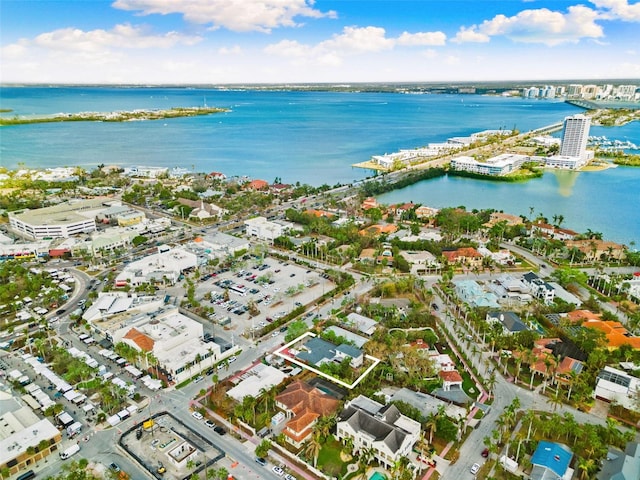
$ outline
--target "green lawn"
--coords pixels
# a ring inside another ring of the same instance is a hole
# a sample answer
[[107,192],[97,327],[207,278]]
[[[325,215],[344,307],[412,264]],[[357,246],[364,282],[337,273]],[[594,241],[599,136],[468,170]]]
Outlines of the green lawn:
[[76,388],[85,389],[94,389],[100,386],[101,382],[102,381],[96,378],[86,382],[79,383]]
[[462,389],[472,398],[475,399],[479,393],[475,383],[472,379],[469,373],[465,370],[461,369],[460,371],[463,379]]
[[347,469],[346,470],[347,465],[340,458],[340,453],[343,447],[341,443],[331,436],[323,445],[318,457],[317,464],[317,468],[329,476],[341,478],[346,473]]

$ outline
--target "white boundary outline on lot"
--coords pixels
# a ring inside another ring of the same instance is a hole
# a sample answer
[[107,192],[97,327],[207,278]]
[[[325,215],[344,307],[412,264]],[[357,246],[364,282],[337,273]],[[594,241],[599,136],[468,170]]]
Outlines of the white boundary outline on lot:
[[325,373],[307,364],[296,359],[295,357],[284,354],[283,351],[307,337],[316,337],[317,335],[311,332],[305,332],[305,333],[274,351],[273,354],[302,368],[312,372],[330,381],[345,387],[350,390],[354,388],[379,364],[381,360],[372,356],[364,354],[364,358],[372,362],[373,362],[353,383],[349,384]]

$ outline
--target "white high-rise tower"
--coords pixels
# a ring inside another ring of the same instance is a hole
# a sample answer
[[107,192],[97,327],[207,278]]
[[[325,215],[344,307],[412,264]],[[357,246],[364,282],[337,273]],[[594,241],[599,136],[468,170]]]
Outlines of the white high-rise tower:
[[564,125],[561,142],[560,156],[576,157],[584,160],[586,154],[586,147],[588,139],[591,119],[585,115],[580,114],[572,116],[566,117],[564,121]]

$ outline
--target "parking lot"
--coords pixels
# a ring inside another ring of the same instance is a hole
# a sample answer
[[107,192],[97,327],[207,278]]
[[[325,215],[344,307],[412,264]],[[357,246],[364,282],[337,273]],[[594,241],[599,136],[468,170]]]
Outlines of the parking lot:
[[[241,270],[235,271],[218,272],[202,278],[196,290],[196,298],[205,305],[210,304],[215,312],[208,317],[211,321],[238,334],[243,334],[250,339],[269,323],[289,313],[294,309],[303,305],[311,309],[315,301],[326,292],[334,288],[334,284],[320,271],[310,270],[290,262],[269,258],[259,262],[252,262]],[[203,299],[208,292],[212,296],[209,301]]]

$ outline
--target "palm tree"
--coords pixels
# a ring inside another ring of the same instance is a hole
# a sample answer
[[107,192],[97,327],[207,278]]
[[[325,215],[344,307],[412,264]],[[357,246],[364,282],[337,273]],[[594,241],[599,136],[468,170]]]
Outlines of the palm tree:
[[251,415],[251,423],[255,423],[257,399],[250,395],[248,395],[243,398],[242,407],[245,413],[243,416],[250,412]]
[[597,466],[594,460],[590,458],[586,459],[587,458],[580,458],[578,462],[578,468],[580,471],[580,479],[583,480],[589,478],[590,474],[594,471]]
[[354,445],[353,438],[349,437],[345,437],[343,440],[344,449],[350,454],[354,453],[353,452]]
[[547,399],[547,403],[551,404],[554,412],[556,411],[557,407],[563,404],[563,400],[561,396],[560,398],[559,392],[560,392],[559,388],[556,388],[556,391],[555,395],[551,396]]
[[320,451],[322,447],[320,440],[320,438],[318,434],[314,432],[305,443],[304,451],[306,456],[313,459],[313,464],[314,468],[317,467],[317,461]]
[[332,429],[336,422],[336,415],[330,415],[328,416],[321,416],[316,422],[313,429],[318,432],[319,436],[324,440],[328,438],[330,434]]
[[497,382],[496,376],[494,371],[486,381],[486,384],[489,394],[492,395],[493,390]]
[[429,444],[433,444],[432,443],[433,434],[437,431],[437,415],[432,412],[428,415],[424,425],[424,428],[429,431]]

